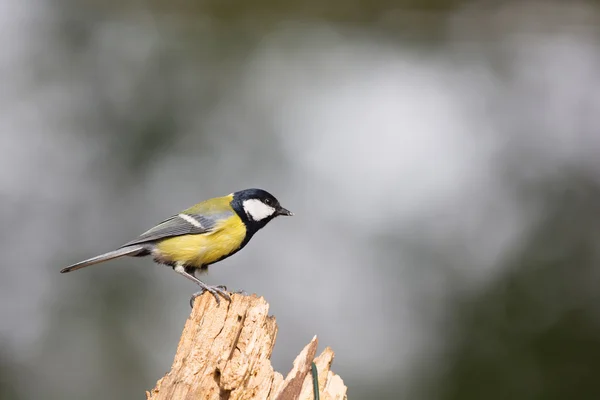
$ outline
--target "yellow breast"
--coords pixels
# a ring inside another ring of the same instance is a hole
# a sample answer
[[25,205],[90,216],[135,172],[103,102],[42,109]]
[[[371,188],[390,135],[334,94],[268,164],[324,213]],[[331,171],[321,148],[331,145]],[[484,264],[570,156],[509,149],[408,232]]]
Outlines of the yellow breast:
[[238,250],[246,235],[246,228],[239,216],[235,215],[224,220],[216,226],[214,230],[209,233],[202,234],[178,236],[162,240],[161,242],[157,243],[157,252],[156,256],[163,262],[172,263],[182,263],[187,266],[200,267],[214,262],[229,255]]

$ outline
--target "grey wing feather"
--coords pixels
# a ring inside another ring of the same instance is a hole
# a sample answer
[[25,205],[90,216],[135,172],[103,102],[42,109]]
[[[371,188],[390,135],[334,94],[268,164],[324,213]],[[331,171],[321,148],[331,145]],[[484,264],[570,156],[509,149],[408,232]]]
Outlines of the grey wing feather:
[[121,247],[147,243],[170,237],[192,234],[199,234],[211,232],[219,220],[230,216],[231,214],[226,215],[222,214],[208,216],[189,214],[185,214],[197,222],[196,224],[191,223],[188,219],[183,218],[179,215],[175,215],[164,221],[140,235],[138,238],[125,244]]

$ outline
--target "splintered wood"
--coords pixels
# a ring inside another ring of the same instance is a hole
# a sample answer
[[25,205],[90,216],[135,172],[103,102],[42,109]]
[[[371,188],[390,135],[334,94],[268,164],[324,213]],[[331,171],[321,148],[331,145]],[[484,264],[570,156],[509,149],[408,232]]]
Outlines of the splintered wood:
[[295,359],[292,369],[284,380],[281,374],[273,370],[270,360],[277,333],[275,318],[268,315],[269,304],[261,297],[233,294],[231,304],[223,300],[218,308],[212,295],[207,293],[197,298],[192,312],[185,325],[170,372],[158,381],[156,387],[150,392],[146,392],[148,400],[248,399],[291,400],[314,400],[311,366],[313,360],[318,368],[320,400],[345,400],[347,389],[341,378],[330,370],[335,353],[328,347],[315,359],[318,341],[315,336]]

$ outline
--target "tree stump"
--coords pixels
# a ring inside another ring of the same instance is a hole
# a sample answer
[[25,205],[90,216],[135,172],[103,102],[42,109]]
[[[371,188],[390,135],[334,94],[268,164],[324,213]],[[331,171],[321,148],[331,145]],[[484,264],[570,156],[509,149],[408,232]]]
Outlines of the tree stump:
[[311,366],[314,359],[318,373],[319,396],[321,400],[345,400],[347,389],[341,378],[330,370],[334,355],[333,351],[328,347],[315,359],[318,342],[316,336],[305,347],[296,358],[286,378],[273,370],[270,361],[278,330],[274,316],[268,316],[269,305],[262,297],[233,294],[231,303],[222,300],[219,307],[211,293],[206,293],[196,299],[193,310],[185,325],[170,372],[158,381],[155,388],[146,394],[148,400],[250,399],[289,400],[314,400]]

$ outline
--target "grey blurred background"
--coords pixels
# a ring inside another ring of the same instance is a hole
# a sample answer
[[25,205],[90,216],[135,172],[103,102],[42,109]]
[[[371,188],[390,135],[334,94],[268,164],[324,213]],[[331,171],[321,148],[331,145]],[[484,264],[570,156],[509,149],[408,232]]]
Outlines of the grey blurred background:
[[0,3],[0,254],[0,399],[138,399],[170,368],[195,285],[149,260],[125,259],[67,275],[57,273],[62,267],[118,246],[175,212],[201,200],[249,187],[262,187],[274,193],[297,216],[272,222],[244,251],[212,267],[205,281],[264,295],[281,327],[273,359],[276,370],[288,372],[293,358],[314,334],[337,352],[334,367],[349,387],[350,399],[599,399],[600,389],[600,3],[579,1],[346,0],[342,1],[152,0],[5,0]]

